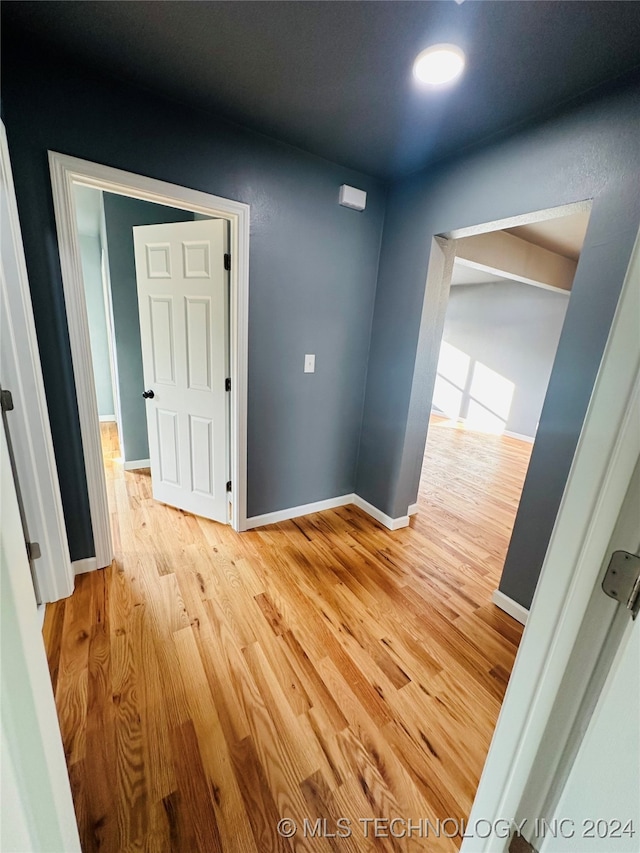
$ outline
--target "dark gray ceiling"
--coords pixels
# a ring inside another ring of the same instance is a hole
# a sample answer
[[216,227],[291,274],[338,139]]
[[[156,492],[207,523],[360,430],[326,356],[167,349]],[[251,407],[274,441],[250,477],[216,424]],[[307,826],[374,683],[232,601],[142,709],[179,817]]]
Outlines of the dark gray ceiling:
[[[141,2],[23,2],[2,2],[4,37],[30,39],[49,42],[57,50],[112,75],[230,119],[334,161],[383,178],[400,175],[541,114],[595,86],[629,71],[640,63],[640,2],[595,2],[527,0],[520,2],[365,2]],[[430,44],[443,41],[458,43],[467,53],[467,71],[458,85],[446,91],[419,91],[412,81],[411,68],[415,54]]]

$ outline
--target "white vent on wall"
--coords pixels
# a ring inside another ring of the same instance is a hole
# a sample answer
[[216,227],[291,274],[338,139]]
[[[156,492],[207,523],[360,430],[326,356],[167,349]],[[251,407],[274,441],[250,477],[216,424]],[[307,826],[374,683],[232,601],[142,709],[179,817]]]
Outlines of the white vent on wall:
[[348,185],[342,185],[340,188],[339,201],[340,205],[356,210],[360,211],[365,210],[367,193],[363,191]]

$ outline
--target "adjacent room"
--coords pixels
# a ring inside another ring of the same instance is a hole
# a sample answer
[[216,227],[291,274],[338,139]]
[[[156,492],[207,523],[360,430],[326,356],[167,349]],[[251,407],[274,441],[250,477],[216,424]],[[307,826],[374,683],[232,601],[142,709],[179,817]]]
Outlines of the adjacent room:
[[499,584],[570,298],[573,282],[589,219],[589,209],[452,242],[455,254],[437,368],[416,512],[427,511],[434,530],[446,519],[464,531],[464,552],[476,554],[497,581],[492,600],[524,624],[527,610],[500,592]]

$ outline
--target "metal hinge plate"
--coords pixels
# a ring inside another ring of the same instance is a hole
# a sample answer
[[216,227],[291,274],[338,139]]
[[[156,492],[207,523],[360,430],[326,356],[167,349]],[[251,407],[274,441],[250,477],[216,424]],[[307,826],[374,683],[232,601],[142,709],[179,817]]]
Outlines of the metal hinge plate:
[[634,620],[640,609],[640,556],[623,551],[614,551],[602,583],[602,588],[605,593],[625,606],[631,613]]
[[41,557],[41,550],[40,546],[38,542],[25,542],[29,561],[32,562]]
[[2,412],[6,412],[14,410],[14,404],[12,394],[10,390],[1,389],[0,394],[0,404]]
[[231,255],[226,253],[224,255],[224,269],[228,271],[231,270]]

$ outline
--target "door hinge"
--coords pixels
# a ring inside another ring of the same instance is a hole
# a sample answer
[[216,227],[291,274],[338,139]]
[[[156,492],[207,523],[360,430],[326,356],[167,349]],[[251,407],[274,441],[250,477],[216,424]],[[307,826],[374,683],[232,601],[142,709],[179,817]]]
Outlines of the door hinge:
[[230,479],[226,484],[226,490],[227,492],[231,492],[232,488],[232,482]]
[[225,252],[224,257],[224,269],[228,271],[231,270],[231,255]]
[[25,542],[27,553],[28,558],[30,562],[32,562],[41,557],[41,550],[40,546],[38,542],[29,542]]
[[640,556],[623,551],[615,551],[612,555],[610,562],[602,582],[602,588],[605,593],[625,606],[630,612],[634,621],[640,609]]
[[229,392],[230,390],[231,392],[231,380],[230,378],[226,378],[225,383],[225,391]]
[[12,395],[12,391],[3,389],[0,392],[0,401],[1,411],[4,412],[12,411],[14,408],[14,404]]

